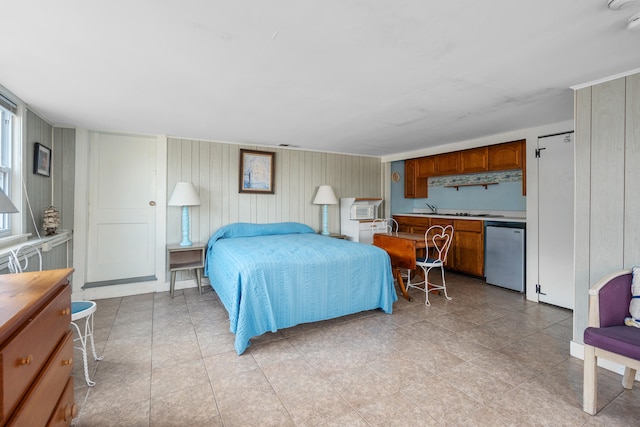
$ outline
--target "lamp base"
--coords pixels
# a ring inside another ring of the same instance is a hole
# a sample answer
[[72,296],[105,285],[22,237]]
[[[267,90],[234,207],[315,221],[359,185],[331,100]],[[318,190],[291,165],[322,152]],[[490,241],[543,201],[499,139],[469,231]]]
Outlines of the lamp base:
[[183,206],[182,211],[182,240],[179,246],[192,246],[192,243],[189,238],[190,225],[189,224],[189,214],[187,206]]
[[321,234],[327,236],[330,234],[328,228],[328,206],[329,205],[325,204],[322,207],[322,230]]

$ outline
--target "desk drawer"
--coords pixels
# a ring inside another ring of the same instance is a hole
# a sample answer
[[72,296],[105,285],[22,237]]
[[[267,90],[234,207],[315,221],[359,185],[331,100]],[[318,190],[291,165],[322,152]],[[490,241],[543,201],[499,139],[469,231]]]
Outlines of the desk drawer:
[[73,364],[73,333],[69,330],[64,338],[57,347],[49,362],[14,414],[7,426],[44,426],[50,418],[59,401],[64,389],[70,378]]
[[69,325],[71,320],[70,307],[70,298],[71,290],[69,286],[64,286],[58,294],[22,328],[4,348],[0,349],[0,377],[2,384],[1,409],[0,420],[6,419],[29,386],[34,380],[45,364],[61,339],[69,330]]

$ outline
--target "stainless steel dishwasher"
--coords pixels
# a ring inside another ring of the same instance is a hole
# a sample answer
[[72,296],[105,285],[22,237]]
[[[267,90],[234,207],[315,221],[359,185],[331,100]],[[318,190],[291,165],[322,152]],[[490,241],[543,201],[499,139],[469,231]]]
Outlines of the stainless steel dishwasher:
[[486,283],[514,290],[520,292],[524,292],[525,286],[525,229],[520,225],[508,225],[487,225],[485,232],[486,245],[485,252],[485,267]]

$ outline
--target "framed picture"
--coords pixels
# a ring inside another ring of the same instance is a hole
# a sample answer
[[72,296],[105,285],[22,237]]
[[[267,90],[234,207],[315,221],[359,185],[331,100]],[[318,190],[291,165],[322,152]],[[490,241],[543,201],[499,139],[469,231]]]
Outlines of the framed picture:
[[253,193],[274,194],[275,158],[275,153],[240,149],[239,180],[239,193]]
[[36,142],[34,148],[34,173],[45,176],[50,176],[51,168],[51,149],[41,144]]

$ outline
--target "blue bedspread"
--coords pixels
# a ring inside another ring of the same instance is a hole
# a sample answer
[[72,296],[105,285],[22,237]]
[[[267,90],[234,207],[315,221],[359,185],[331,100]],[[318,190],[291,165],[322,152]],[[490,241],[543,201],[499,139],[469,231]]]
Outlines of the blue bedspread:
[[393,304],[397,299],[388,254],[378,247],[318,235],[308,226],[298,223],[256,224],[237,223],[220,228],[209,240],[205,273],[229,314],[231,332],[236,334],[235,349],[239,355],[248,347],[250,338],[299,324],[333,318],[357,312],[379,308],[391,314]]

